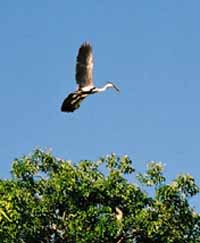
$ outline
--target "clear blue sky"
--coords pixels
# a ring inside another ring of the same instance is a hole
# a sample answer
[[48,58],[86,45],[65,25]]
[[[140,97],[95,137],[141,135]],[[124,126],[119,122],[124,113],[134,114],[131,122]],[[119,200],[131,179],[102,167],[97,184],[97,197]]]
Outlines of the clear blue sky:
[[[0,44],[0,107],[1,111],[0,128],[0,177],[7,178],[11,167],[11,161],[15,158],[27,154],[37,147],[52,149],[55,156],[76,161],[83,159],[96,159],[114,151],[117,155],[128,154],[132,159],[136,168],[141,171],[145,168],[146,163],[151,160],[160,161],[166,164],[166,174],[169,180],[173,178],[179,173],[186,172],[192,174],[200,185],[200,182],[200,30],[199,1],[170,0],[166,1],[135,1],[131,0],[123,1],[104,0],[82,1],[75,0],[71,1],[61,0],[57,1],[37,0],[32,1],[22,0],[14,1],[9,0],[0,2],[0,27],[1,31]],[[65,96],[76,88],[74,78],[76,53],[81,43],[86,40],[90,41],[94,47],[95,63],[94,78],[97,86],[101,86],[107,81],[114,81],[121,88],[121,93],[117,94],[111,90],[90,97],[82,103],[81,108],[72,114],[60,113],[60,106]],[[198,207],[197,198],[192,201],[194,206]]]

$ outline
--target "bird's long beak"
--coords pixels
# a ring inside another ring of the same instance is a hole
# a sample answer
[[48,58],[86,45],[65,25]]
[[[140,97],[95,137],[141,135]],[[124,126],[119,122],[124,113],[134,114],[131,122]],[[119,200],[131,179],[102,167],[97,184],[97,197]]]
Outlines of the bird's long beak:
[[119,88],[114,84],[112,83],[113,84],[113,88],[118,92],[120,92]]

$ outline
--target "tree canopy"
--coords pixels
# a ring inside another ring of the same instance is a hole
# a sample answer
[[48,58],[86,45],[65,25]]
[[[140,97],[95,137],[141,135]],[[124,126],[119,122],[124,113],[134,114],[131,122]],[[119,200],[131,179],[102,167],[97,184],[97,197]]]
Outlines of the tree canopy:
[[[73,243],[77,242],[114,243],[130,242],[141,243],[195,243],[200,242],[200,215],[189,205],[189,199],[198,193],[199,189],[191,175],[185,174],[179,175],[171,182],[167,184],[164,175],[164,168],[162,163],[150,162],[145,173],[136,173],[131,160],[126,156],[119,157],[114,154],[101,158],[97,161],[85,160],[75,163],[54,157],[50,152],[38,149],[29,155],[13,161],[11,173],[12,177],[6,180],[0,180],[0,243],[46,243],[51,242],[60,243],[69,242]],[[152,187],[153,192],[151,196],[144,189],[148,186]],[[137,184],[133,183],[137,178]]]

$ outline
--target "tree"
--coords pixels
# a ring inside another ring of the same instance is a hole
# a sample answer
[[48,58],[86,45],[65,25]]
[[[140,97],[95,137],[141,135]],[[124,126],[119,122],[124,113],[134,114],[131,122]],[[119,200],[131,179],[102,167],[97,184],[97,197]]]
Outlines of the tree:
[[[32,154],[13,161],[12,170],[12,178],[7,180],[0,180],[0,243],[20,243],[24,242],[31,243],[41,243],[54,242],[58,243],[71,242],[77,242],[120,243],[124,242],[147,243],[195,243],[200,242],[200,216],[189,204],[188,200],[200,191],[191,175],[178,175],[170,184],[166,184],[163,174],[163,164],[153,162],[149,163],[145,174],[138,173],[136,176],[140,183],[140,186],[130,182],[127,178],[132,178],[135,172],[130,159],[126,156],[117,157],[114,153],[95,162],[87,160],[81,161],[77,164],[56,158],[49,152],[44,152],[36,149]],[[144,190],[144,186],[151,186],[154,190],[154,196],[149,196]]]

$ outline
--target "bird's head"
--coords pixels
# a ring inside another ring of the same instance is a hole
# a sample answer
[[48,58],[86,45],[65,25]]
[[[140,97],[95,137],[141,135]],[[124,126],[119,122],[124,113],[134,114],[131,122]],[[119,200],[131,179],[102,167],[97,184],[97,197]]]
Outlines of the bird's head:
[[112,88],[116,90],[117,92],[121,92],[120,91],[116,85],[112,82],[108,82],[107,84],[107,88]]

